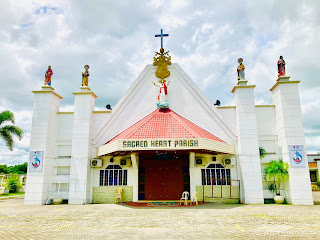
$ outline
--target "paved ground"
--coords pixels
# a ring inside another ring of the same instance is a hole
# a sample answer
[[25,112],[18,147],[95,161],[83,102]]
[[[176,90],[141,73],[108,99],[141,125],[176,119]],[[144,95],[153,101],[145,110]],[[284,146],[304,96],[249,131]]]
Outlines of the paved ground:
[[107,239],[272,239],[276,238],[281,239],[320,239],[320,206],[262,205],[235,205],[211,203],[191,208],[167,208],[163,207],[147,208],[134,208],[123,205],[103,204],[90,205],[24,206],[23,199],[0,200],[0,239]]

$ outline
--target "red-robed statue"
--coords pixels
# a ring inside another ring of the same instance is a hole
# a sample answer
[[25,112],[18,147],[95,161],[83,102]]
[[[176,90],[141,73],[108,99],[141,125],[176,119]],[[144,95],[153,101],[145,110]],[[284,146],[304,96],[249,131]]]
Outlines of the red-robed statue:
[[45,80],[44,84],[50,86],[51,86],[51,77],[53,74],[53,70],[52,72],[51,66],[48,66],[48,69],[45,74]]
[[163,79],[159,81],[159,84],[153,83],[156,87],[159,87],[159,91],[157,104],[158,108],[168,108],[169,104],[167,101],[166,96],[168,92],[167,91],[167,87],[169,86],[170,80],[166,85],[166,80],[163,80]]
[[277,63],[278,69],[278,77],[285,76],[285,66],[286,64],[283,58],[283,56],[280,56],[280,58]]

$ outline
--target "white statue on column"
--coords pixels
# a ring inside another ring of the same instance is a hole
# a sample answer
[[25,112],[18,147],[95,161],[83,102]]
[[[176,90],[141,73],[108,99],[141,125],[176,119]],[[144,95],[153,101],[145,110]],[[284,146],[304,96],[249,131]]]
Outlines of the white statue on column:
[[166,97],[167,93],[167,87],[169,86],[170,80],[167,85],[165,82],[167,81],[162,79],[159,82],[159,84],[153,83],[156,87],[159,87],[159,91],[157,105],[158,108],[168,108],[169,104]]
[[245,66],[243,64],[243,59],[241,58],[239,58],[238,61],[239,64],[237,69],[238,75],[238,81],[245,81],[245,72],[244,74]]

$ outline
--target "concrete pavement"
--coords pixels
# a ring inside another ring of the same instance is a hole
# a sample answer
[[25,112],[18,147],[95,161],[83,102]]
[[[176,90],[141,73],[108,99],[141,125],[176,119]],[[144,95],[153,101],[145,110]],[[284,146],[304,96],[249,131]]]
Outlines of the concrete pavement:
[[275,239],[320,239],[320,206],[303,206],[281,205],[251,205],[210,203],[189,208],[160,207],[146,208],[135,208],[124,205],[105,204],[85,205],[71,205],[23,206],[23,199],[0,200],[0,239],[122,239]]

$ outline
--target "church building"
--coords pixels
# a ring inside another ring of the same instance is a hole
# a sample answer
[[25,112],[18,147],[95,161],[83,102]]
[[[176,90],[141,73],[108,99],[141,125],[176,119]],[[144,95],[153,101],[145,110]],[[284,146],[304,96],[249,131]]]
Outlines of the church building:
[[[177,63],[171,63],[171,58],[161,45],[160,51],[156,53],[153,64],[147,65],[112,110],[95,111],[96,94],[90,88],[89,65],[85,66],[82,86],[74,94],[74,112],[60,112],[61,96],[51,86],[52,68],[47,71],[45,84],[40,91],[35,89],[30,148],[30,156],[26,187],[25,204],[30,205],[46,204],[58,196],[70,204],[114,203],[116,189],[122,187],[122,202],[157,201],[178,201],[184,191],[188,191],[191,198],[197,191],[199,201],[211,201],[223,199],[249,204],[263,204],[265,199],[273,198],[273,193],[268,190],[268,183],[264,177],[264,169],[270,161],[280,159],[289,164],[289,178],[285,183],[281,192],[287,202],[296,205],[312,205],[313,203],[298,88],[299,81],[292,80],[283,73],[275,80],[270,90],[273,102],[269,105],[255,105],[254,86],[245,80],[243,61],[239,58],[238,83],[230,90],[234,97],[234,106],[220,106],[211,102]],[[265,157],[260,156],[259,148],[265,150]]]

